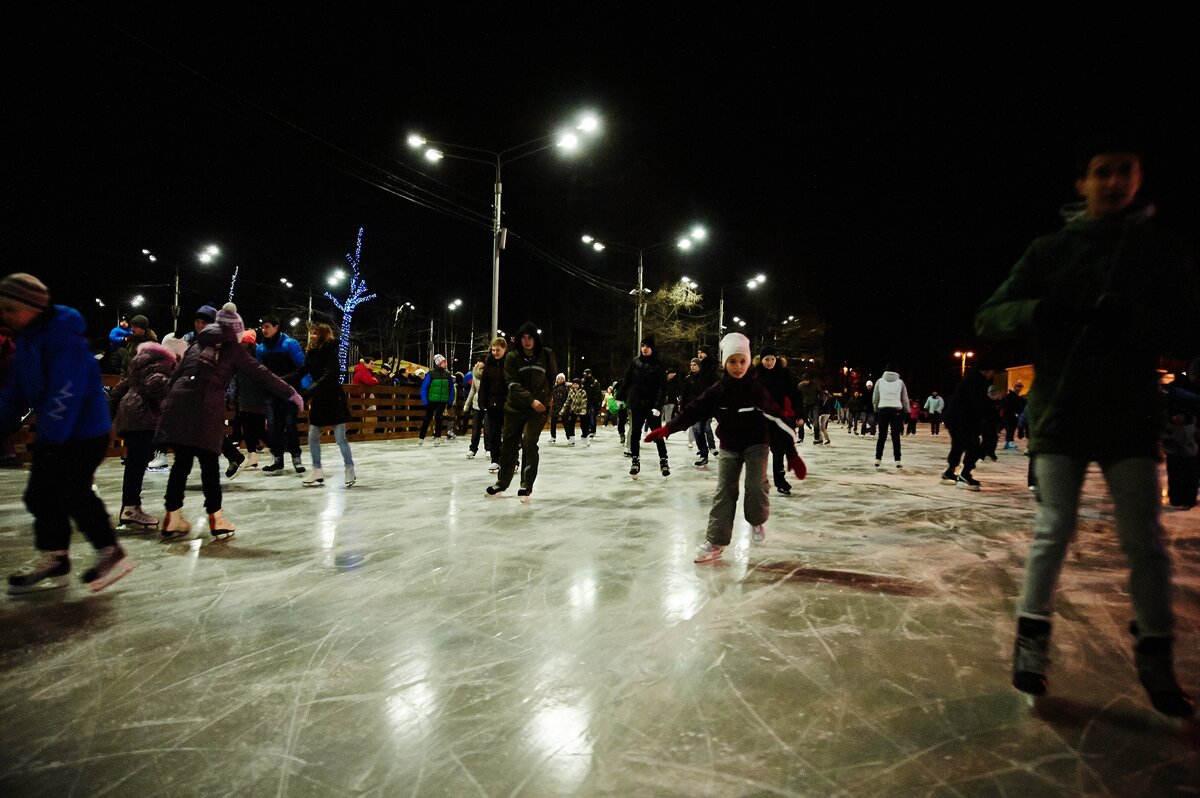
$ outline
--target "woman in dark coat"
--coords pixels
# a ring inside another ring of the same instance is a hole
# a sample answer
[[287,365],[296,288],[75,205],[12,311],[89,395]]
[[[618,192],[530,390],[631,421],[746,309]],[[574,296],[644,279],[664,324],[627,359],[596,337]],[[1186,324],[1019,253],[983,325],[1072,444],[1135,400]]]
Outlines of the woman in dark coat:
[[[776,403],[786,414],[790,403],[791,419],[798,409],[804,406],[798,387],[799,382],[785,365],[779,360],[777,351],[773,345],[763,346],[754,374]],[[775,425],[769,425],[769,444],[772,457],[773,481],[778,492],[783,495],[791,495],[791,486],[786,477],[786,458],[789,452],[794,451],[794,436],[790,437],[783,429]]]
[[178,363],[177,356],[164,345],[147,340],[138,346],[137,352],[130,364],[128,376],[109,393],[109,403],[114,415],[114,429],[124,441],[126,448],[119,523],[123,529],[139,527],[144,530],[156,528],[159,520],[144,512],[141,506],[141,496],[145,472],[154,454],[154,436],[162,414],[162,404],[168,393],[171,377]]
[[245,327],[233,303],[227,303],[217,315],[217,322],[207,325],[196,336],[173,375],[155,440],[174,448],[176,455],[168,481],[161,535],[168,539],[183,537],[191,531],[191,526],[181,513],[187,481],[194,460],[199,460],[210,533],[219,538],[231,536],[236,528],[223,516],[218,455],[225,437],[225,392],[235,372],[257,381],[270,393],[283,399],[289,399],[302,409],[303,401],[293,388],[256,361],[239,342]]
[[321,464],[320,437],[324,429],[332,429],[344,463],[344,477],[347,488],[355,483],[356,476],[350,447],[346,438],[346,424],[351,418],[347,399],[339,378],[340,372],[337,343],[334,339],[332,329],[328,324],[315,323],[310,326],[304,365],[284,379],[293,385],[306,374],[311,377],[311,385],[303,394],[311,400],[308,422],[308,442],[313,468],[302,483],[310,487],[324,485],[324,476]]

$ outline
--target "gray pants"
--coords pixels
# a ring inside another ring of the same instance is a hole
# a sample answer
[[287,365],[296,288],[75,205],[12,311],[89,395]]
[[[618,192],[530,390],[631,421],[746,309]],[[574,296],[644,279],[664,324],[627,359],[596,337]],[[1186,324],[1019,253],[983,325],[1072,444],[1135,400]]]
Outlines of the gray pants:
[[748,448],[740,453],[722,450],[719,459],[717,488],[709,517],[706,536],[709,542],[721,546],[728,546],[731,541],[737,502],[739,493],[738,480],[745,464],[745,492],[744,511],[745,519],[752,525],[764,524],[769,517],[769,484],[767,480],[767,462],[770,449],[765,443]]
[[[1159,521],[1159,487],[1156,462],[1149,457],[1135,457],[1101,465],[1113,501],[1116,530],[1120,544],[1130,563],[1130,588],[1135,616],[1145,637],[1171,635],[1174,620],[1171,608],[1171,570],[1169,556],[1162,542],[1163,530]],[[1068,546],[1075,534],[1080,493],[1089,461],[1068,455],[1039,454],[1033,459],[1040,499],[1034,523],[1034,538],[1028,554],[1023,590],[1018,615],[1050,621],[1053,611],[1053,596]]]

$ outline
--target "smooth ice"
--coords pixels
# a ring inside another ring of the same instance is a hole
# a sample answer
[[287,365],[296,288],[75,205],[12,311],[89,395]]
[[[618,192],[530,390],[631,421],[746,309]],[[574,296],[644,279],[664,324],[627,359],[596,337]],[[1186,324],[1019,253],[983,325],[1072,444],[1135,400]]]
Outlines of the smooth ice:
[[[1035,504],[1025,485],[1026,457],[1009,453],[978,468],[979,494],[937,484],[949,440],[922,430],[904,441],[904,469],[873,467],[873,443],[835,429],[832,447],[801,447],[811,473],[789,499],[774,494],[765,544],[753,546],[740,519],[724,563],[697,567],[690,560],[704,529],[715,474],[695,471],[683,435],[668,440],[674,474],[661,478],[649,451],[635,483],[612,428],[601,431],[592,447],[542,444],[541,470],[532,504],[485,498],[487,460],[465,460],[465,441],[419,448],[413,440],[353,444],[359,483],[346,490],[336,447],[325,446],[326,487],[305,489],[289,467],[280,477],[249,471],[225,486],[225,510],[239,528],[233,541],[161,544],[150,535],[123,536],[138,569],[106,592],[92,597],[77,580],[92,554],[76,539],[72,587],[54,594],[0,599],[0,795],[658,796],[843,795],[1196,795],[1200,789],[1200,734],[1153,712],[1136,680],[1126,625],[1131,616],[1126,574],[1099,474],[1089,475],[1079,533],[1061,582],[1049,697],[1034,709],[1008,683],[1014,607]],[[1200,511],[1163,513],[1177,573],[1178,671],[1185,686],[1200,693]],[[9,573],[31,556],[31,527],[20,501],[25,472],[0,471],[0,566]],[[113,514],[118,510],[121,465],[104,463],[96,481]],[[143,504],[160,514],[166,474],[150,474]],[[184,509],[194,523],[203,517],[197,472]]]

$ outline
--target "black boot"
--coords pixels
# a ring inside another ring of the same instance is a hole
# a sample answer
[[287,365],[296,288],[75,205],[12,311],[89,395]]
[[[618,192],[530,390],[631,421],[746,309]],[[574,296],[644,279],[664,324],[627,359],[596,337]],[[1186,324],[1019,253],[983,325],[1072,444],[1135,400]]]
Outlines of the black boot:
[[637,456],[633,456],[631,461],[630,474],[635,480],[640,472],[640,458]]
[[1194,716],[1195,706],[1193,699],[1178,684],[1173,669],[1173,658],[1172,654],[1173,640],[1172,636],[1140,636],[1137,622],[1131,622],[1130,630],[1137,640],[1135,646],[1135,661],[1140,681],[1147,692],[1152,704],[1156,710],[1165,715],[1178,718],[1190,718]]
[[668,461],[668,459],[664,457],[665,458],[660,458],[660,467],[662,475],[665,477],[670,475],[670,471]]
[[1012,685],[1017,689],[1028,694],[1040,696],[1046,694],[1047,684],[1045,672],[1049,662],[1048,652],[1051,628],[1051,624],[1047,621],[1019,617],[1017,635],[1014,645]]
[[791,486],[786,479],[785,472],[779,471],[774,474],[774,484],[778,492],[782,495],[790,495],[791,491]]

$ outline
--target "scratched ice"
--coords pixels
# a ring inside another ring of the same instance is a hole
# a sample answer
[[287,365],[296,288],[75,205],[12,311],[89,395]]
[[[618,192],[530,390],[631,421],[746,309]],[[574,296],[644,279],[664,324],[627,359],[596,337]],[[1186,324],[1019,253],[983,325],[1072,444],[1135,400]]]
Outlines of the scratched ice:
[[[0,600],[0,795],[500,795],[731,796],[758,795],[1195,795],[1200,784],[1200,748],[1195,731],[1155,715],[1137,683],[1131,662],[1127,576],[1099,476],[1089,476],[1081,528],[1062,581],[1049,698],[1035,712],[1007,685],[1012,616],[1035,500],[1025,489],[1026,457],[1009,453],[977,470],[985,490],[974,494],[938,484],[947,438],[905,438],[903,470],[874,470],[871,444],[837,429],[832,447],[802,447],[812,475],[788,498],[774,496],[766,543],[752,547],[743,521],[724,562],[697,568],[690,556],[703,531],[714,475],[694,470],[682,437],[668,441],[674,473],[666,480],[650,468],[634,483],[611,428],[589,448],[544,444],[534,503],[485,499],[486,459],[466,460],[464,443],[418,448],[414,441],[355,444],[359,483],[346,491],[334,447],[326,447],[327,486],[304,490],[295,475],[245,474],[226,486],[225,511],[239,526],[232,542],[163,545],[145,535],[124,537],[138,569],[107,593],[91,597],[78,582],[56,595]],[[1200,511],[1164,514],[1178,577],[1178,670],[1185,685],[1200,692],[1200,515]],[[30,526],[20,502],[24,473],[0,471],[0,568],[9,573],[30,555]],[[96,482],[115,513],[122,473],[116,461],[103,465]],[[159,509],[166,476],[151,474],[145,492],[147,508]],[[201,516],[198,474],[185,509],[194,522]],[[91,554],[77,542],[75,575]]]

